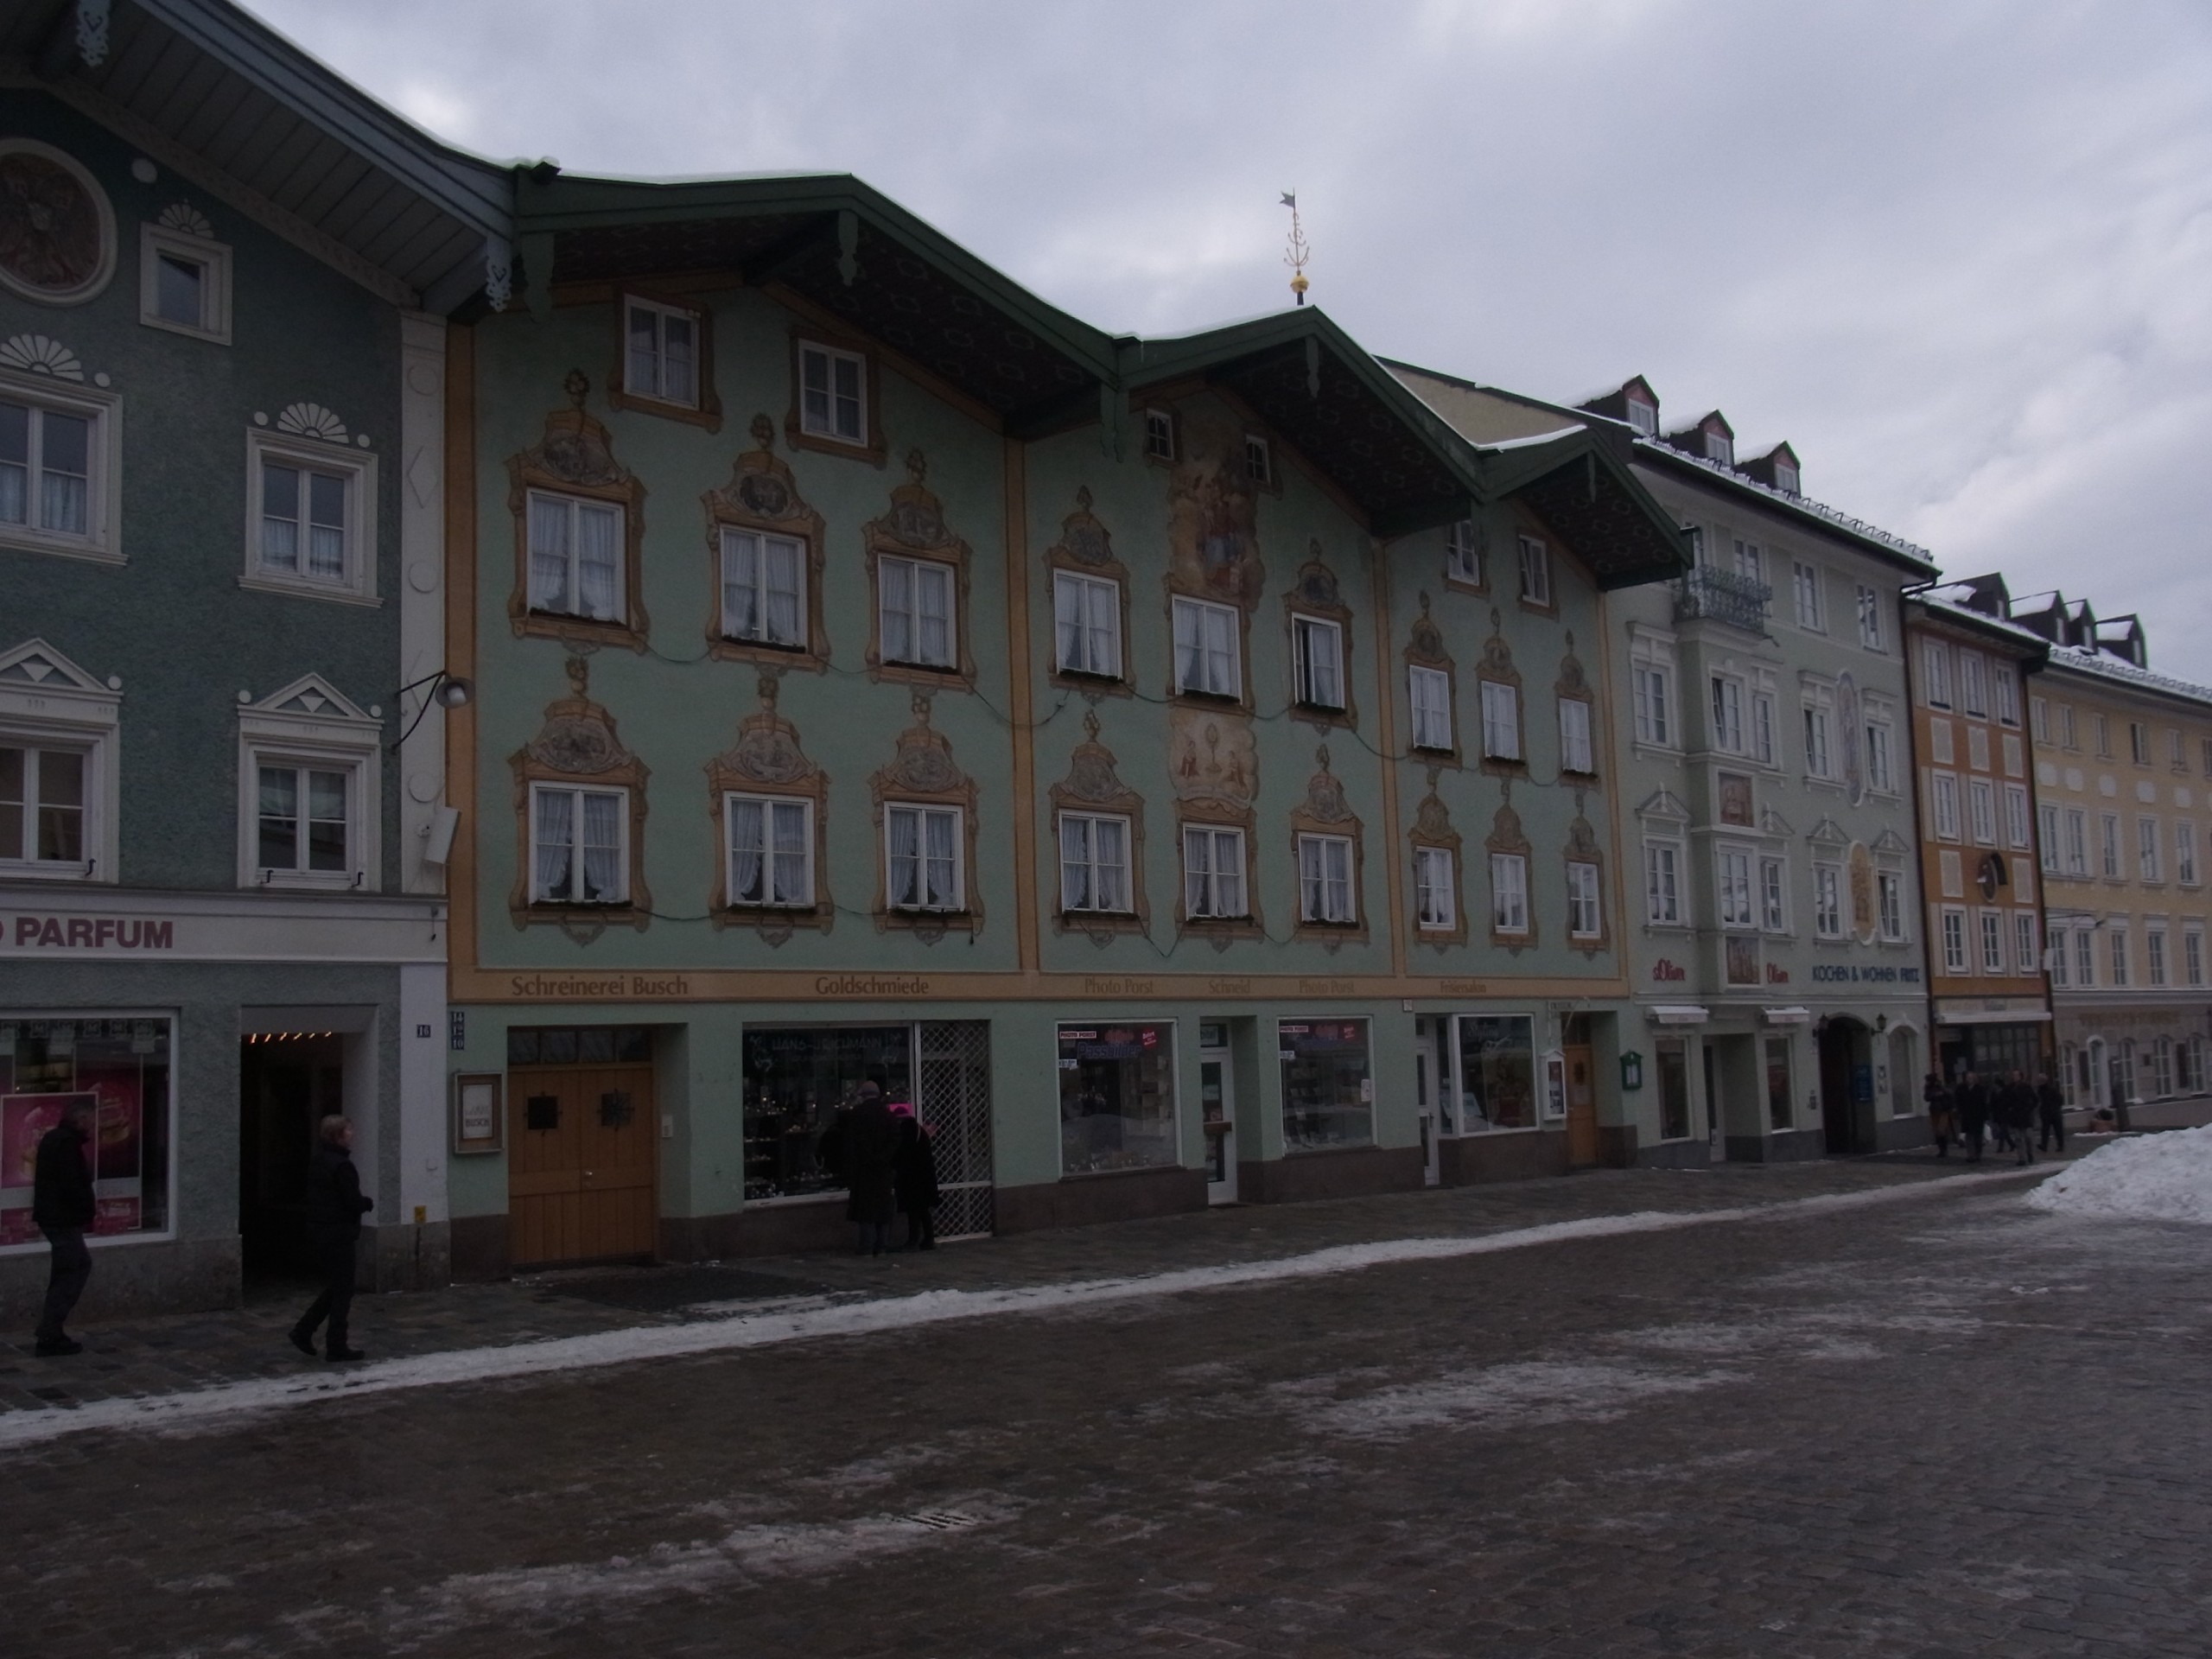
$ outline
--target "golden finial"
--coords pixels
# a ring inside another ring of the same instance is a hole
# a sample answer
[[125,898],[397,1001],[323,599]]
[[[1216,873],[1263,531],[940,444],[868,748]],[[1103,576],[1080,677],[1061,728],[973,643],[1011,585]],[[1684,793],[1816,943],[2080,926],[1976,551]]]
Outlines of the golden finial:
[[1310,284],[1303,269],[1310,257],[1310,251],[1302,232],[1294,191],[1281,194],[1281,204],[1289,207],[1292,213],[1292,222],[1284,261],[1293,270],[1290,286],[1294,293],[1296,304],[1302,306]]

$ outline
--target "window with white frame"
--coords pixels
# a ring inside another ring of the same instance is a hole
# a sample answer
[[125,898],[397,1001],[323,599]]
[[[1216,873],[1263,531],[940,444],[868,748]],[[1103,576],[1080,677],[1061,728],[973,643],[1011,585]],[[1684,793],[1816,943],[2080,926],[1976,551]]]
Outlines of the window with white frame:
[[2050,742],[2049,706],[2047,698],[2037,696],[2030,698],[2031,729],[2033,741],[2038,743]]
[[625,553],[625,509],[619,505],[533,489],[527,494],[526,523],[529,552],[529,609],[617,623],[626,620],[626,600],[623,566]]
[[1054,572],[1055,660],[1058,671],[1118,680],[1122,671],[1121,634],[1121,588],[1116,581],[1065,571]]
[[1675,926],[1682,921],[1680,882],[1681,847],[1672,841],[1648,840],[1644,843],[1644,862],[1648,923]]
[[249,451],[255,490],[253,545],[244,579],[251,585],[336,598],[372,599],[373,461],[365,454],[311,440],[295,440],[257,430],[250,433]]
[[1063,912],[1126,913],[1133,909],[1129,874],[1130,824],[1123,817],[1063,812],[1059,819],[1061,901]]
[[957,663],[956,574],[952,567],[934,562],[885,554],[877,556],[880,655],[887,663],[950,670]]
[[1408,694],[1412,719],[1412,740],[1414,748],[1448,753],[1453,747],[1450,676],[1444,671],[1416,664],[1408,666]]
[[1480,546],[1474,521],[1470,518],[1458,521],[1449,526],[1446,534],[1446,575],[1452,579],[1478,586],[1484,582]]
[[686,409],[698,405],[698,315],[693,311],[631,296],[625,302],[624,391],[630,396],[656,400]]
[[1492,931],[1503,934],[1525,934],[1529,931],[1526,857],[1520,854],[1492,854],[1490,859],[1492,896]]
[[1518,539],[1522,599],[1529,604],[1548,607],[1552,602],[1551,573],[1548,546],[1541,539],[1522,535]]
[[2076,929],[2074,934],[2075,982],[2084,989],[2095,986],[2094,931],[2093,927],[2086,926]]
[[1243,918],[1249,913],[1245,894],[1245,859],[1244,832],[1240,829],[1186,824],[1183,832],[1185,904],[1187,915],[1194,919]]
[[1339,709],[1344,706],[1342,629],[1336,622],[1296,614],[1292,618],[1295,701],[1308,707]]
[[1962,651],[1959,653],[1960,676],[1964,712],[1970,716],[1986,717],[1988,712],[1985,659],[1977,653]]
[[1237,614],[1231,607],[1179,595],[1171,601],[1175,655],[1175,683],[1178,691],[1235,699],[1242,695]]
[[2084,809],[2069,808],[2065,814],[2065,874],[2086,878],[2089,873],[2087,814]]
[[2113,813],[2100,814],[2100,840],[2101,873],[2107,879],[2119,879],[2122,873],[2121,832],[2120,816]]
[[1787,892],[1788,880],[1786,861],[1777,857],[1762,857],[1759,862],[1759,894],[1762,927],[1764,931],[1779,934],[1786,932],[1788,918]]
[[1244,438],[1245,475],[1253,481],[1263,485],[1272,484],[1274,480],[1270,447],[1267,439],[1249,433]]
[[724,812],[728,844],[727,902],[734,906],[788,907],[811,906],[815,901],[813,802],[806,799],[732,793],[725,796]]
[[380,885],[379,821],[383,722],[343,699],[327,682],[311,675],[269,696],[238,707],[238,877],[241,887],[377,889]]
[[89,819],[96,775],[90,747],[52,741],[33,743],[0,733],[0,874],[83,874],[94,860],[95,842]]
[[1903,902],[1903,876],[1895,871],[1878,871],[1876,875],[1878,921],[1881,938],[1885,942],[1897,943],[1904,939],[1904,909]]
[[1872,588],[1861,584],[1857,587],[1857,615],[1859,642],[1864,648],[1878,651],[1885,648],[1879,593]]
[[1658,436],[1658,411],[1656,405],[1636,397],[1624,399],[1626,416],[1634,431],[1648,439]]
[[1834,864],[1816,864],[1814,868],[1815,918],[1816,936],[1831,940],[1842,937],[1841,871]]
[[2046,874],[2056,874],[2060,867],[2059,810],[2055,804],[2038,804],[2037,811],[2040,867]]
[[1891,726],[1885,718],[1868,719],[1865,728],[1866,783],[1869,788],[1876,792],[1890,793],[1895,791],[1895,772],[1892,754]]
[[1298,838],[1301,920],[1308,923],[1351,924],[1357,920],[1351,876],[1352,843],[1349,837],[1301,834]]
[[2130,955],[2128,929],[2126,924],[2113,924],[2108,928],[2110,982],[2114,988],[2125,988],[2130,984]]
[[2193,823],[2183,821],[2175,825],[2176,880],[2183,886],[2194,886],[2197,884],[2196,838]]
[[1775,698],[1766,691],[1753,691],[1750,699],[1751,721],[1751,754],[1761,766],[1772,766],[1778,765],[1778,753]]
[[1734,454],[1732,438],[1726,434],[1708,429],[1703,432],[1703,448],[1706,457],[1724,466],[1732,467]]
[[2019,722],[2019,689],[2017,671],[2009,664],[1999,664],[1993,666],[1995,710],[1998,720],[2005,725],[2018,726]]
[[1941,914],[1941,922],[1944,966],[1946,973],[1961,976],[1969,970],[1966,938],[1966,917],[1962,909],[1945,906]]
[[1923,699],[1929,706],[1948,709],[1953,706],[1951,662],[1948,645],[1940,641],[1929,639],[1923,643]]
[[1414,849],[1416,912],[1418,926],[1426,931],[1450,931],[1457,925],[1456,887],[1453,855],[1448,849],[1418,845]]
[[963,813],[950,806],[889,804],[885,811],[887,902],[893,909],[912,912],[958,912],[963,906]]
[[1994,791],[1989,780],[1975,777],[1968,781],[1969,819],[1973,837],[1977,844],[1995,845],[1997,838],[1994,806]]
[[1483,680],[1479,682],[1484,753],[1490,759],[1516,761],[1522,758],[1522,752],[1517,687],[1503,682]]
[[2072,705],[2060,705],[2060,736],[2061,747],[2070,751],[2079,748],[2079,734],[2076,711]]
[[1979,915],[1980,944],[1981,971],[1986,976],[2002,976],[2005,970],[2005,942],[2002,912],[1985,909]]
[[1563,772],[1587,775],[1595,772],[1592,725],[1592,705],[1584,699],[1562,697],[1558,705],[1560,750],[1560,767]]
[[349,768],[263,756],[256,766],[257,803],[255,863],[266,878],[322,877],[350,881],[354,862],[349,843],[354,813],[353,771]]
[[113,881],[116,878],[117,830],[114,810],[120,762],[117,731],[121,696],[41,641],[32,640],[0,654],[0,876],[74,881]]
[[2050,953],[2048,964],[2051,985],[2057,988],[2068,988],[2070,976],[2070,963],[2068,931],[2055,925],[2050,931]]
[[1744,753],[1744,689],[1742,682],[1731,677],[1715,676],[1711,679],[1712,747],[1729,753]]
[[141,226],[140,321],[148,326],[220,344],[230,344],[232,333],[232,249],[210,239],[151,223]]
[[1813,778],[1826,779],[1834,777],[1834,759],[1830,741],[1834,717],[1834,692],[1826,686],[1812,688],[1802,708],[1806,771]]
[[867,359],[861,354],[804,340],[798,346],[800,370],[800,428],[808,435],[864,448],[871,442],[868,429]]
[[2027,788],[2021,785],[2006,785],[2005,788],[2005,812],[2007,845],[2014,849],[2024,849],[2030,844],[2031,836],[2030,801]]
[[1810,631],[1826,632],[1823,576],[1818,567],[1802,562],[1793,562],[1793,588],[1798,626]]
[[726,638],[788,649],[802,649],[806,645],[805,543],[798,539],[726,526],[721,533],[721,632]]
[[629,813],[627,791],[538,783],[531,785],[531,898],[536,904],[619,906],[627,898]]
[[1571,938],[1595,938],[1601,935],[1599,866],[1593,862],[1576,861],[1567,863],[1568,932]]
[[1672,639],[1653,635],[1630,625],[1630,678],[1636,741],[1640,744],[1672,748],[1677,741],[1677,722],[1674,702],[1675,680],[1675,657]]
[[2138,819],[2138,857],[2139,879],[2145,883],[2161,882],[2164,879],[2162,866],[2163,833],[2158,819],[2145,817]]
[[2128,722],[2131,759],[2137,766],[2147,766],[2151,760],[2151,749],[2148,727],[2141,721]]
[[2152,987],[2164,987],[2168,983],[2167,934],[2163,927],[2146,928],[2146,982]]
[[1147,409],[1142,415],[1146,455],[1148,459],[1172,462],[1176,457],[1175,426],[1173,414],[1164,410]]
[[2199,928],[2184,929],[2183,938],[2185,982],[2191,987],[2202,987],[2205,982],[2204,934]]
[[1961,838],[1958,781],[1954,774],[1936,771],[1930,777],[1932,814],[1936,835],[1940,839],[1955,841]]
[[1719,923],[1725,927],[1753,928],[1757,924],[1752,890],[1752,856],[1746,849],[1722,847],[1716,851],[1717,894]]

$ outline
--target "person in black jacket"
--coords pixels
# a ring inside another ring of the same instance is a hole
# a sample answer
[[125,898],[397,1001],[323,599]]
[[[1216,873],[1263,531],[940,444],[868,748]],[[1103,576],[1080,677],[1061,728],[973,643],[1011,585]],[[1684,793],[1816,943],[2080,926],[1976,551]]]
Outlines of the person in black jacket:
[[2031,1138],[2037,1110],[2037,1093],[2022,1071],[2015,1070],[1999,1092],[1995,1110],[2001,1124],[2009,1131],[2017,1164],[2026,1166],[2035,1162]]
[[862,1084],[844,1133],[844,1172],[849,1190],[848,1216],[856,1227],[856,1250],[862,1255],[880,1255],[888,1243],[891,1224],[895,1214],[894,1162],[896,1148],[896,1130],[879,1084],[871,1080]]
[[890,1108],[898,1126],[893,1165],[894,1185],[899,1209],[906,1216],[906,1249],[932,1249],[935,1245],[933,1211],[939,1197],[931,1139],[908,1104],[896,1103]]
[[2039,1129],[2037,1150],[2051,1149],[2063,1154],[2064,1149],[2063,1093],[2051,1073],[2047,1071],[2042,1073],[2036,1090]]
[[308,1175],[306,1217],[309,1241],[324,1281],[324,1288],[289,1334],[294,1346],[313,1357],[315,1332],[327,1319],[327,1357],[333,1361],[354,1361],[366,1357],[364,1351],[348,1346],[348,1319],[354,1287],[357,1249],[363,1215],[373,1208],[372,1200],[361,1192],[359,1176],[350,1157],[353,1133],[350,1122],[341,1116],[324,1116]]
[[1939,1072],[1931,1071],[1926,1076],[1923,1086],[1923,1100],[1928,1110],[1932,1139],[1940,1157],[1948,1157],[1949,1142],[1956,1132],[1955,1105],[1953,1092]]
[[68,1338],[63,1326],[88,1283],[92,1264],[84,1236],[95,1220],[96,1203],[87,1148],[96,1121],[95,1103],[91,1096],[79,1096],[68,1103],[62,1120],[41,1136],[35,1151],[33,1219],[48,1238],[51,1249],[49,1282],[35,1340],[35,1353],[40,1357],[65,1357],[82,1352],[82,1344]]

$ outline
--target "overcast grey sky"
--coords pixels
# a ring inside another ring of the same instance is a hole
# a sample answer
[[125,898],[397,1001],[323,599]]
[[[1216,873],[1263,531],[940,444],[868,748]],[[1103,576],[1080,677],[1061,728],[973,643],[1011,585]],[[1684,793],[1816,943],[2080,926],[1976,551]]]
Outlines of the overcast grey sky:
[[1313,250],[1313,297],[1372,350],[1568,403],[1644,372],[1671,428],[1719,405],[1750,454],[1787,436],[1802,456],[1808,493],[1928,545],[1953,575],[2002,568],[2018,594],[2058,585],[2107,613],[2144,613],[2155,667],[2212,680],[2212,10],[2201,0],[2105,0],[2105,3],[1754,3],[1741,0],[1496,0],[1057,4],[992,0],[760,5],[735,0],[532,0],[527,7],[424,0],[246,0],[290,36],[442,137],[495,157],[551,156],[570,170],[650,175],[813,170],[855,172],[1051,301],[1103,327],[1174,334],[1287,304],[1282,189],[1296,188]]

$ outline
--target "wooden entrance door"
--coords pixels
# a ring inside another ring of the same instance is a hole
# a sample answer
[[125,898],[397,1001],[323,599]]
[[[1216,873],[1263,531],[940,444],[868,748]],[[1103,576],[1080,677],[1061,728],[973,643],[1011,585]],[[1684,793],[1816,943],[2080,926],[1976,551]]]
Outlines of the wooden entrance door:
[[1562,1049],[1566,1072],[1567,1153],[1570,1167],[1590,1167],[1599,1162],[1599,1141],[1595,1103],[1593,1051],[1587,1046],[1569,1046]]
[[508,1079],[510,1260],[518,1268],[652,1259],[656,1249],[656,1122],[652,1066],[648,1063],[513,1068]]

